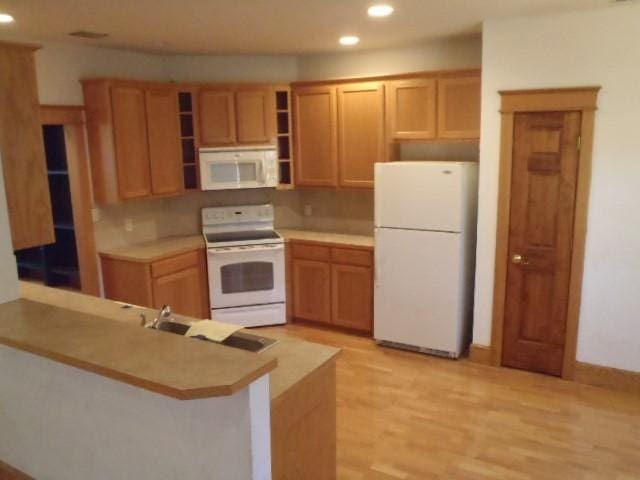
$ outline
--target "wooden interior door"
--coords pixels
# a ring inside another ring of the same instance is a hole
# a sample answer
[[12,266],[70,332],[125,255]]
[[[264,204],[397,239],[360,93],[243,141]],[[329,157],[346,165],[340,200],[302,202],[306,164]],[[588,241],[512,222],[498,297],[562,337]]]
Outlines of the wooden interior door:
[[237,139],[239,143],[268,143],[274,140],[275,112],[274,101],[273,96],[267,88],[255,90],[238,90],[235,95],[235,101],[237,122]]
[[481,79],[479,74],[475,76],[444,78],[438,80],[438,138],[465,140],[479,139],[480,133]]
[[202,146],[212,146],[230,144],[236,143],[236,124],[234,100],[234,91],[227,89],[222,89],[202,88],[199,93],[199,104],[200,142]]
[[335,325],[367,332],[372,331],[373,315],[373,288],[372,269],[368,267],[333,264],[331,268],[332,278],[332,321]]
[[374,163],[384,161],[384,95],[383,84],[378,82],[347,84],[338,88],[338,92],[339,184],[345,187],[358,187],[373,188],[374,172]]
[[330,303],[331,299],[330,291],[331,283],[330,264],[328,263],[311,260],[293,259],[292,263],[293,277],[293,316],[296,318],[324,323],[331,323]]
[[293,91],[294,109],[294,128],[296,155],[294,156],[296,184],[300,186],[336,186],[338,182],[337,175],[338,166],[337,151],[337,135],[336,88],[331,86],[300,88]]
[[111,90],[111,98],[113,117],[114,140],[117,160],[117,174],[120,197],[125,200],[149,196],[151,192],[150,165],[145,98],[145,92],[141,87],[115,86]]
[[409,140],[422,139],[432,139],[436,137],[436,80],[431,77],[387,82],[386,87],[387,107],[390,137],[394,139],[405,139]]
[[516,113],[514,119],[513,153],[507,279],[504,324],[502,365],[554,375],[561,376],[566,338],[566,322],[572,252],[572,244],[579,157],[579,142],[581,114],[577,112],[555,112],[551,113]]
[[182,166],[180,136],[179,110],[177,94],[173,88],[152,88],[145,91],[146,100],[147,122],[151,171],[151,179],[152,193],[160,195],[175,194],[181,192],[184,184]]

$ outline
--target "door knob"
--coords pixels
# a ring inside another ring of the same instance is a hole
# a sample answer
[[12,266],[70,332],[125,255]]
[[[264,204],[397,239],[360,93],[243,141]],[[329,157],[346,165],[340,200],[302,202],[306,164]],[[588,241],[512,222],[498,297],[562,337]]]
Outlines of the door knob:
[[512,257],[512,263],[517,264],[527,264],[530,262],[525,262],[523,256],[519,254],[514,254]]

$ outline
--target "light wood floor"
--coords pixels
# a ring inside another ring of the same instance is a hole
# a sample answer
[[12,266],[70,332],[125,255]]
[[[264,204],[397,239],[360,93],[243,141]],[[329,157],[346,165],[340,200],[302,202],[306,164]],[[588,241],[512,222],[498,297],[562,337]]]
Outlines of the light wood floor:
[[343,480],[424,480],[437,479],[460,480],[508,479],[619,480],[640,479],[640,397],[535,374],[474,364],[466,360],[453,361],[379,347],[370,339],[297,325],[272,328],[297,338],[342,347],[343,352],[337,363],[338,429],[338,479]]

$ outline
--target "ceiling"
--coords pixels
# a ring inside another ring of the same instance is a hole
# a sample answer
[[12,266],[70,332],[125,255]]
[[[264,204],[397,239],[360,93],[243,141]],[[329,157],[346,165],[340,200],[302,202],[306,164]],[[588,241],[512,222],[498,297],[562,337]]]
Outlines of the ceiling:
[[[582,9],[609,4],[614,0],[388,0],[397,10],[390,18],[370,19],[366,13],[367,8],[378,0],[354,0],[0,0],[0,10],[15,16],[14,24],[0,26],[0,35],[18,36],[41,41],[69,41],[153,52],[184,53],[301,54],[345,50],[337,42],[339,35],[355,34],[361,38],[360,44],[349,49],[382,48],[409,45],[439,38],[480,33],[482,19]],[[103,40],[88,40],[69,37],[67,33],[78,30],[108,33],[109,37]]]

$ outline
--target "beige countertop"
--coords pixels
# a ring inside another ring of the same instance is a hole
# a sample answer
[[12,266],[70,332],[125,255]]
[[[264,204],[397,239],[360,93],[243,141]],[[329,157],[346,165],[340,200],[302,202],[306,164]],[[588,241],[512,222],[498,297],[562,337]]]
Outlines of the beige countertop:
[[373,236],[337,233],[325,232],[297,229],[278,229],[278,232],[287,240],[296,240],[346,246],[374,248],[374,240]]
[[101,256],[115,259],[148,263],[152,262],[205,247],[204,239],[202,235],[192,235],[188,236],[183,236],[169,237],[139,244],[111,249],[103,250],[99,252]]
[[[159,260],[205,247],[202,235],[181,236],[170,237],[134,245],[103,250],[99,252],[101,256],[121,260],[136,262],[149,263]],[[311,242],[324,243],[341,246],[374,248],[374,236],[325,232],[297,229],[276,229],[286,241],[291,240],[297,240]]]
[[[143,388],[180,399],[201,398],[233,394],[266,373],[271,372],[271,401],[338,355],[339,349],[292,339],[271,331],[266,336],[279,339],[279,343],[262,353],[258,354],[139,327],[141,313],[146,313],[148,319],[155,318],[155,310],[138,307],[125,309],[117,302],[64,290],[48,288],[37,284],[21,282],[22,299],[0,305],[0,343],[36,354]],[[193,319],[176,315],[178,321],[189,321]],[[261,334],[259,328],[251,333]]]

